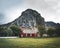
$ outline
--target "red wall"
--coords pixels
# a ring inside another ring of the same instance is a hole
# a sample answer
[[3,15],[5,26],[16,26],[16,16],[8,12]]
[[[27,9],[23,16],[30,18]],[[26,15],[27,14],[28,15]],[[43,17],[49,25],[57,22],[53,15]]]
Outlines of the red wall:
[[[30,36],[29,32],[27,35],[27,37],[30,37],[37,37],[37,32],[36,34],[34,33],[33,32],[32,36]],[[24,36],[22,37],[26,37],[26,33],[21,32],[23,33],[20,34]]]

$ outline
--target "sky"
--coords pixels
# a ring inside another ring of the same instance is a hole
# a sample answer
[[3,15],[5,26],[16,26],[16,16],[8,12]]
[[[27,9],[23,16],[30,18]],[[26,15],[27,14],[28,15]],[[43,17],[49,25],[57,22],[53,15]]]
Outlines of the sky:
[[0,24],[5,24],[11,22],[20,16],[22,12],[29,8],[37,11],[41,14],[42,17],[44,17],[45,21],[52,21],[56,23],[60,23],[60,0],[0,0]]

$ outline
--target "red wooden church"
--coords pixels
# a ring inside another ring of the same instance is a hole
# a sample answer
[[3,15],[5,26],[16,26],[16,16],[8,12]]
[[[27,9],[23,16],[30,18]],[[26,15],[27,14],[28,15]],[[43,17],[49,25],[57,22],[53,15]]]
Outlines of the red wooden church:
[[37,28],[31,28],[33,29],[29,28],[26,28],[22,27],[21,30],[22,30],[21,35],[21,37],[37,37],[38,35],[38,33],[36,32],[38,32]]

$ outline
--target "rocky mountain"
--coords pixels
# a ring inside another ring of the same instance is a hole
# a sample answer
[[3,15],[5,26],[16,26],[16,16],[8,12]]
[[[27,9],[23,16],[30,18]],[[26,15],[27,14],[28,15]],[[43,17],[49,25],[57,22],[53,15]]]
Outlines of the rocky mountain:
[[60,24],[59,23],[55,23],[51,21],[47,22],[44,21],[44,18],[40,15],[41,14],[36,11],[31,9],[26,9],[28,10],[23,11],[21,15],[22,16],[20,16],[12,22],[11,22],[7,24],[0,25],[0,27],[8,27],[12,25],[16,25],[20,27],[31,28],[36,26],[39,25],[45,26],[47,28],[54,27],[52,28],[59,27],[60,29]]
[[45,26],[48,27],[55,27],[56,29],[56,27],[60,28],[60,24],[59,23],[55,23],[51,21],[47,22],[45,22]]
[[20,27],[30,28],[34,27],[38,25],[40,25],[44,26],[44,22],[45,24],[44,19],[37,11],[30,9],[26,9],[28,10],[23,11],[21,15],[22,16],[18,16],[20,17],[14,20],[14,21],[7,24],[1,25],[0,26],[1,27],[5,27],[3,26],[8,27],[12,25],[16,25]]

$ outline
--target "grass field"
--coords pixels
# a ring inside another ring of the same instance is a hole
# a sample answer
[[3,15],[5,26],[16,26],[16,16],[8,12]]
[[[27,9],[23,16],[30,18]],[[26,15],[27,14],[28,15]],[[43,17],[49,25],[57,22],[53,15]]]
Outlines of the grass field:
[[60,37],[56,38],[11,38],[7,39],[5,38],[1,39],[0,37],[0,48],[60,48]]

